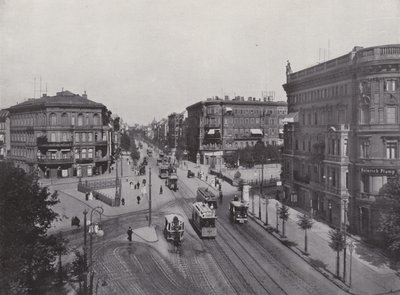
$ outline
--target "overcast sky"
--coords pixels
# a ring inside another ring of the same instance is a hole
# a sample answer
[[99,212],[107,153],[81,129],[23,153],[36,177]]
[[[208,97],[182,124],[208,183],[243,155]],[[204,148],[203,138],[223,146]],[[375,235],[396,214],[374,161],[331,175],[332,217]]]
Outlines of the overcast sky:
[[285,70],[286,60],[290,60],[293,72],[323,61],[325,48],[325,58],[332,58],[348,53],[355,46],[367,47],[376,45],[400,43],[400,0],[326,0],[262,0],[258,1],[228,0],[178,0],[33,0],[0,0],[0,108],[8,107],[34,96],[34,76],[39,90],[39,77],[42,76],[42,91],[47,86],[48,94],[53,95],[62,89],[81,94],[86,90],[90,99],[102,103],[129,123],[149,123],[153,118],[160,119],[175,111],[183,111],[188,105],[215,95],[235,95],[260,97],[262,91],[275,91],[277,100],[287,100],[281,85],[285,82]]

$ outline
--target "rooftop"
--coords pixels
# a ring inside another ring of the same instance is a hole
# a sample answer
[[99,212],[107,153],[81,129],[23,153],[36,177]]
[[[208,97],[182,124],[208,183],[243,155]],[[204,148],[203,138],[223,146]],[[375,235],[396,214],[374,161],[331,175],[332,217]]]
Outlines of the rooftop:
[[103,108],[104,104],[98,103],[88,99],[86,91],[82,96],[71,92],[67,90],[65,91],[57,92],[56,96],[48,96],[45,94],[40,98],[34,99],[36,98],[31,98],[23,102],[13,106],[9,108],[10,111],[22,109],[26,108],[39,107],[64,106],[62,107],[80,107],[99,108]]

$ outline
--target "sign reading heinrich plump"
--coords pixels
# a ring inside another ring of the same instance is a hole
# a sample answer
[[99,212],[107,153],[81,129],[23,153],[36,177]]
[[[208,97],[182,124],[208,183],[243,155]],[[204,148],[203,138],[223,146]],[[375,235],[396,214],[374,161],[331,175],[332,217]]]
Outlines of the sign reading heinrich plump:
[[378,168],[361,168],[361,173],[363,174],[385,176],[394,176],[397,174],[397,170],[396,169]]

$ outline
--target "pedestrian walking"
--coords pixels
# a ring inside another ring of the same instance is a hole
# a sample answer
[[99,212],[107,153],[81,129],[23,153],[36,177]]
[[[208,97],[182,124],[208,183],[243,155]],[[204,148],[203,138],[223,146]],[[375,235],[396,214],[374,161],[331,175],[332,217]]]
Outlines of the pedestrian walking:
[[132,237],[133,231],[131,227],[129,225],[129,228],[127,232],[128,237],[128,241],[131,242],[132,241]]
[[140,204],[141,198],[140,196],[137,196],[137,204]]
[[206,183],[208,180],[208,175],[206,175]]
[[88,201],[89,199],[89,194],[87,191],[85,194],[85,200]]
[[121,200],[122,205],[125,206],[125,199],[123,197]]
[[160,195],[163,194],[163,189],[161,184],[160,187]]
[[137,189],[141,188],[140,187],[140,182],[138,180],[137,185]]

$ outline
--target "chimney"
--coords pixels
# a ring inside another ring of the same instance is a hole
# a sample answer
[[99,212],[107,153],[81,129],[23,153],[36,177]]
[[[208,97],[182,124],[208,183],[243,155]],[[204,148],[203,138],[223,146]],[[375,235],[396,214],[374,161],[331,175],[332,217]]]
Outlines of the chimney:
[[85,90],[84,93],[82,96],[82,97],[87,99],[87,95]]
[[47,95],[48,94],[44,93],[43,92],[42,97],[47,97]]

